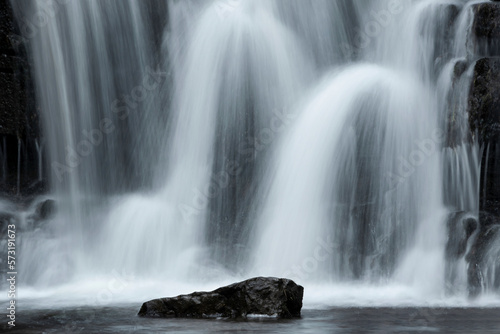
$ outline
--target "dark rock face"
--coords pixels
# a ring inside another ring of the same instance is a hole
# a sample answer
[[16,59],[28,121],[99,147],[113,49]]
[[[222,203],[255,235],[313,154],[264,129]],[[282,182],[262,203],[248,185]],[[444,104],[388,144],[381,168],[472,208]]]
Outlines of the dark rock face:
[[13,16],[10,0],[0,0],[0,192],[5,193],[10,196],[38,193],[41,189],[38,171],[38,165],[39,155],[36,150],[41,150],[42,141],[40,140],[38,114],[36,106],[34,88],[30,73],[29,61],[23,44],[15,41],[13,36],[19,36],[19,30]]
[[500,58],[482,58],[477,61],[474,70],[470,92],[469,101],[469,122],[471,130],[473,134],[477,133],[478,139],[480,143],[485,145],[485,147],[482,159],[481,171],[480,210],[500,215]]
[[472,246],[466,257],[466,261],[468,262],[468,269],[467,273],[468,277],[469,295],[471,297],[475,297],[481,293],[484,285],[484,277],[485,261],[492,244],[500,234],[500,219],[496,216],[482,212],[479,218],[481,226]]
[[480,208],[499,217],[500,217],[500,140],[495,142],[491,142],[486,146],[484,154],[483,154],[481,170],[481,179]]
[[38,136],[38,116],[35,109],[34,93],[27,54],[24,45],[17,43],[13,38],[18,35],[18,28],[14,19],[12,10],[9,0],[0,0],[0,113],[0,134],[21,136],[26,135],[34,137]]
[[474,19],[472,27],[472,31],[474,38],[474,51],[477,55],[488,56],[500,55],[500,3],[492,2],[484,2],[486,3],[477,4],[473,6]]
[[456,213],[452,213],[448,219],[448,238],[446,246],[446,256],[447,260],[457,260],[465,255],[469,238],[471,237],[478,227],[478,223],[475,218],[470,217],[464,212],[458,212]]
[[[479,227],[473,238],[469,251],[465,258],[468,263],[467,275],[468,279],[469,297],[476,297],[486,288],[498,288],[497,284],[485,279],[487,272],[498,265],[490,262],[496,256],[491,253],[492,246],[499,237],[500,225],[500,57],[480,58],[475,64],[469,97],[469,125],[472,133],[484,148],[481,162]],[[474,6],[475,16],[473,31],[478,42],[475,52],[479,54],[489,54],[493,53],[500,54],[498,46],[500,45],[500,4],[487,3]]]
[[270,278],[258,277],[217,289],[211,292],[197,292],[187,295],[182,295],[177,297],[156,299],[144,303],[139,311],[138,316],[164,318],[175,317],[198,318],[211,317],[238,318],[245,317],[250,314],[269,315],[277,315],[282,318],[300,317],[300,313],[302,306],[303,288],[290,280],[281,278]]
[[479,221],[468,212],[461,211],[452,213],[449,215],[447,223],[448,236],[445,251],[446,260],[445,273],[447,285],[446,286],[448,292],[453,293],[458,286],[457,284],[457,275],[460,269],[459,265],[461,259],[463,259],[468,249],[468,245],[472,243],[477,230],[479,229]]
[[47,199],[39,204],[38,205],[35,212],[35,216],[39,219],[44,220],[52,218],[55,215],[56,211],[56,203],[55,201],[51,199]]
[[3,235],[7,235],[8,225],[11,224],[17,224],[18,222],[16,216],[13,214],[12,213],[0,212],[0,231]]
[[470,122],[471,130],[474,134],[477,130],[480,142],[497,141],[500,137],[500,58],[482,58],[477,61],[475,66],[470,93],[469,107],[470,113]]

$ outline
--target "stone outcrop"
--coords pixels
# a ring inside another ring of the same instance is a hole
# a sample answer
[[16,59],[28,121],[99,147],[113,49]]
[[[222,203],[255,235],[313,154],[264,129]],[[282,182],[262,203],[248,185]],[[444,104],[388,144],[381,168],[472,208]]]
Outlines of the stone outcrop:
[[472,133],[477,133],[481,143],[496,142],[500,137],[500,58],[482,58],[477,61],[474,70],[470,92],[469,107],[469,120]]
[[[479,219],[481,223],[481,227],[466,257],[468,264],[467,277],[468,275],[469,296],[472,297],[479,295],[484,287],[484,279],[486,266],[486,260],[491,257],[490,253],[492,244],[500,235],[500,219],[496,216],[491,215],[487,213],[481,213]],[[489,263],[490,266],[495,264]],[[495,269],[499,270],[500,268]]]
[[24,45],[16,40],[14,36],[19,36],[19,30],[14,19],[12,9],[9,0],[0,0],[0,192],[11,196],[38,192],[42,186],[38,176],[39,156],[38,151],[41,147],[41,143],[39,129],[38,112],[36,107],[33,81],[31,77],[28,57]]
[[479,207],[478,228],[471,239],[470,248],[467,254],[469,295],[473,297],[478,295],[484,287],[484,278],[486,266],[492,267],[492,263],[486,264],[484,259],[492,257],[488,254],[493,243],[500,238],[499,232],[500,228],[500,2],[494,1],[472,5],[472,11],[474,16],[469,43],[471,61],[475,60],[474,67],[469,95],[468,111],[469,115],[469,126],[473,137],[483,148],[483,154],[481,158],[480,195]]
[[458,212],[450,214],[447,224],[448,232],[448,237],[445,254],[447,260],[456,260],[464,256],[466,252],[469,239],[471,237],[478,227],[477,221],[472,217],[468,216],[466,212]]
[[168,298],[155,299],[144,303],[137,315],[145,317],[170,318],[174,317],[195,318],[217,317],[228,318],[244,318],[248,315],[253,314],[275,316],[285,318],[300,317],[300,312],[302,307],[303,287],[288,279],[258,277],[217,289],[210,292],[195,292],[191,294]]
[[485,2],[479,4],[473,5],[472,11],[473,9],[474,18],[472,28],[472,32],[474,39],[473,44],[474,42],[473,49],[475,54],[483,56],[500,55],[500,2]]
[[481,169],[480,211],[485,211],[500,216],[500,57],[496,58],[482,58],[477,61],[475,65],[471,86],[469,100],[469,122],[471,131],[476,137],[480,144],[484,146]]

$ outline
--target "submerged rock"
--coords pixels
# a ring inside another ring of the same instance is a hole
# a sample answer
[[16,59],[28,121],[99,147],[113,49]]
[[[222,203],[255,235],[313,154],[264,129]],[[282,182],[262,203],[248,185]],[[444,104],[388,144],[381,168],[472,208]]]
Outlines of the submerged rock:
[[275,316],[284,318],[300,317],[300,312],[302,307],[303,287],[288,279],[265,277],[257,277],[220,288],[210,292],[195,292],[191,294],[168,298],[155,299],[144,303],[137,315],[144,317],[152,317],[165,318],[174,317],[197,318],[211,317],[240,318],[252,314]]

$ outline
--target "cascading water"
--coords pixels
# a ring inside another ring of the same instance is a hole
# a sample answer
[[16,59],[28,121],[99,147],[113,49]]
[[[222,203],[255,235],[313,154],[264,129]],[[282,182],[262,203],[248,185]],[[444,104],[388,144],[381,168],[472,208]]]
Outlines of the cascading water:
[[[57,277],[62,281],[70,279],[86,261],[85,254],[96,237],[93,231],[101,225],[91,223],[100,219],[101,202],[114,193],[145,187],[150,184],[156,154],[162,143],[156,139],[163,131],[164,117],[161,112],[167,94],[158,93],[166,81],[155,59],[154,27],[140,17],[148,11],[148,6],[135,1],[126,1],[115,4],[99,1],[61,2],[34,1],[23,4],[16,2],[11,3],[22,20],[21,31],[33,56],[39,104],[44,111],[42,120],[49,153],[48,159],[52,177],[51,184],[60,205],[60,216],[45,231],[46,235],[33,236],[34,239],[48,238],[46,242],[24,244],[26,254],[44,253],[48,262],[58,263],[61,270],[59,275],[36,258],[26,260],[26,282],[45,284]],[[53,233],[62,237],[59,241],[53,242]],[[161,10],[163,2],[158,2],[155,10]],[[45,21],[36,21],[45,16]]]
[[[186,283],[212,287],[248,275],[288,276],[307,286],[322,285],[306,296],[306,303],[317,299],[329,304],[350,304],[355,297],[363,303],[396,304],[445,302],[447,292],[464,298],[467,283],[465,259],[451,260],[446,256],[449,213],[466,212],[462,218],[478,217],[480,146],[469,143],[466,98],[472,73],[464,64],[470,57],[465,37],[471,21],[464,1],[312,1],[296,0],[138,1],[61,1],[49,3],[39,0],[27,4],[11,1],[19,18],[32,17],[51,9],[54,15],[29,39],[49,156],[53,194],[62,210],[40,230],[26,232],[21,239],[22,282],[29,297],[53,295],[60,299],[77,284],[82,295],[106,284],[117,273],[125,273],[133,283],[112,300],[144,298],[186,292]],[[494,267],[498,246],[493,245],[487,269],[489,293],[496,288]]]
[[[439,21],[422,20],[430,12],[431,3],[423,3],[414,8],[398,8],[393,17],[387,16],[387,32],[379,38],[389,44],[401,45],[402,57],[387,54],[387,48],[375,44],[365,50],[381,60],[370,66],[353,65],[333,77],[319,93],[315,93],[283,144],[283,155],[279,157],[277,171],[271,171],[269,199],[259,220],[258,245],[255,256],[257,268],[273,268],[272,275],[294,272],[298,281],[313,276],[306,271],[313,271],[316,278],[328,277],[336,281],[355,278],[372,280],[387,279],[395,273],[397,280],[408,284],[425,285],[440,292],[444,265],[443,249],[445,241],[443,222],[446,212],[442,203],[440,155],[444,134],[438,126],[436,96],[425,86],[431,83],[425,71],[433,51],[427,44],[435,32],[431,29],[420,37],[421,27],[436,26]],[[331,236],[333,247],[320,264],[314,256],[314,250],[325,236]],[[404,32],[391,33],[399,21],[410,22]],[[381,7],[373,6],[375,11],[381,12]],[[278,240],[274,239],[277,234],[283,236]]]
[[[269,201],[260,220],[265,232],[258,233],[257,268],[274,268],[273,274],[282,274],[305,255],[311,255],[321,236],[330,235],[338,247],[333,256],[332,265],[321,265],[326,272],[336,278],[358,278],[379,272],[388,275],[394,265],[395,257],[403,253],[402,245],[406,244],[419,219],[424,219],[426,212],[439,212],[433,203],[440,203],[439,180],[432,179],[432,174],[439,174],[437,160],[425,162],[418,149],[418,143],[435,152],[437,143],[425,142],[425,138],[439,139],[440,134],[432,133],[432,127],[423,122],[422,128],[415,127],[416,118],[424,118],[432,123],[434,108],[425,101],[418,101],[425,90],[411,79],[374,65],[356,65],[335,76],[304,110],[283,145],[283,155],[277,158],[277,171],[272,171]],[[408,174],[398,174],[406,165],[397,166],[407,161],[427,165],[419,169],[409,166]],[[417,192],[417,184],[425,181],[429,186],[428,191],[421,185]],[[396,141],[403,136],[409,141]],[[281,235],[280,240],[275,240],[275,235]],[[296,156],[301,157],[299,164]],[[284,258],[283,253],[290,255]]]
[[[244,203],[252,198],[252,175],[256,173],[263,158],[254,143],[247,141],[270,122],[272,111],[281,109],[299,94],[306,76],[300,73],[307,62],[302,60],[293,38],[269,12],[249,2],[239,5],[227,19],[221,20],[216,5],[207,8],[189,34],[192,42],[173,63],[177,71],[172,113],[170,136],[166,143],[168,161],[165,186],[158,193],[138,201],[132,198],[113,211],[107,222],[109,229],[106,253],[112,253],[105,267],[115,264],[138,272],[145,264],[170,278],[188,276],[185,271],[195,258],[181,258],[184,250],[195,256],[195,248],[212,247],[215,257],[222,262],[231,260],[226,247],[236,237],[238,218],[244,210]],[[126,253],[116,247],[125,241],[129,246]],[[143,252],[146,243],[149,254],[145,260]],[[255,20],[261,21],[261,27],[250,23]],[[163,231],[153,237],[150,231]],[[228,226],[224,221],[230,221],[235,226]],[[267,77],[265,82],[260,81],[259,77]],[[290,58],[288,52],[296,56]]]

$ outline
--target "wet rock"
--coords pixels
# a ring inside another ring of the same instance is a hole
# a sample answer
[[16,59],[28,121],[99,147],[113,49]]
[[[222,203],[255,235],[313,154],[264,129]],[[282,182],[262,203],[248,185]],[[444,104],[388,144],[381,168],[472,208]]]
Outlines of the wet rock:
[[468,212],[460,211],[462,212],[454,212],[449,215],[447,222],[447,228],[448,234],[445,251],[445,255],[446,261],[445,266],[446,288],[448,293],[456,293],[460,284],[457,279],[458,275],[462,271],[461,266],[461,259],[463,259],[467,251],[468,245],[471,245],[474,240],[475,235],[474,234],[479,228],[479,221]]
[[258,277],[217,289],[210,292],[195,292],[191,294],[168,298],[155,299],[144,303],[137,315],[144,317],[168,318],[173,317],[196,318],[214,317],[233,318],[245,318],[248,314],[275,315],[282,318],[300,317],[300,312],[302,307],[303,287],[288,279]]
[[37,203],[34,208],[34,211],[32,206],[31,208],[31,213],[26,217],[25,224],[25,228],[28,230],[34,230],[38,228],[44,228],[47,222],[55,216],[57,212],[57,205],[55,201],[51,199],[47,199]]
[[486,268],[486,261],[488,258],[488,253],[492,244],[500,234],[500,218],[494,215],[488,213],[482,212],[479,217],[480,225],[480,229],[469,252],[466,257],[466,261],[468,262],[468,267],[467,271],[468,279],[469,296],[473,298],[480,294],[484,286],[484,271]]
[[463,95],[464,90],[468,89],[470,84],[470,80],[468,72],[469,64],[466,60],[457,60],[453,68],[452,81],[452,86],[446,98],[448,107],[447,115],[448,115],[446,128],[447,130],[446,147],[450,147],[454,148],[463,144],[462,143],[471,141],[470,134],[466,130],[468,122],[467,109],[467,100],[464,100]]
[[0,233],[2,233],[2,235],[7,235],[8,225],[13,224],[17,226],[18,221],[15,215],[10,213],[2,212],[0,212]]
[[471,217],[465,212],[456,212],[449,215],[447,226],[448,224],[448,238],[446,246],[446,258],[449,260],[455,260],[459,259],[465,255],[469,239],[476,230],[479,224],[475,218]]
[[454,73],[453,79],[454,81],[458,80],[467,69],[468,65],[467,61],[463,60],[460,60],[456,62],[453,70],[453,75]]
[[477,133],[481,142],[495,141],[499,138],[500,130],[500,58],[481,58],[476,63],[474,70],[470,92],[469,103],[470,125],[472,133]]
[[44,220],[52,218],[55,215],[56,211],[56,203],[53,199],[48,199],[38,204],[35,214],[39,219]]
[[481,183],[480,197],[481,210],[499,215],[500,217],[500,58],[481,58],[475,64],[469,97],[469,124],[471,131],[479,142],[484,145],[481,168]]
[[[12,37],[20,34],[19,28],[14,17],[10,0],[0,0],[0,158],[4,167],[0,171],[0,177],[3,181],[0,185],[0,192],[10,197],[23,196],[31,192],[32,186],[38,179],[38,160],[37,145],[41,143],[39,127],[39,113],[36,106],[34,86],[31,75],[31,69],[24,43],[14,43]],[[19,166],[18,153],[19,146],[22,153]]]
[[481,165],[481,177],[480,182],[481,187],[480,192],[480,209],[496,216],[500,218],[500,141],[498,140],[487,143],[484,150]]
[[500,55],[500,2],[485,2],[478,4],[472,6],[474,17],[472,28],[472,32],[474,39],[474,51],[477,55],[488,56]]
[[32,85],[27,57],[24,47],[15,49],[10,37],[18,32],[17,26],[15,22],[9,0],[0,0],[0,111],[0,134],[21,137],[26,135],[35,136],[38,134],[38,121],[34,106],[34,90]]

